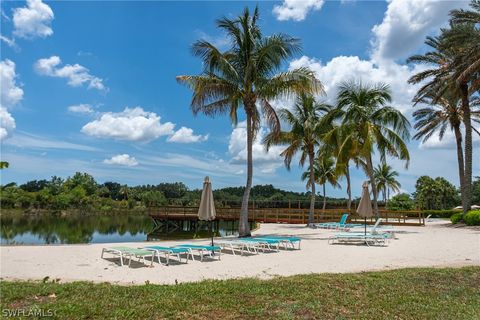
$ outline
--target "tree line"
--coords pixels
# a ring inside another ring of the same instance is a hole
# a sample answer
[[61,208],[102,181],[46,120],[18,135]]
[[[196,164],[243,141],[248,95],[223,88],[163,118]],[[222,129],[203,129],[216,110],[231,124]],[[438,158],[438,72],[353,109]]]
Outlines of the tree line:
[[[89,212],[111,212],[118,209],[143,211],[151,207],[172,206],[198,206],[202,189],[189,189],[183,182],[161,183],[154,185],[148,185],[130,186],[114,182],[97,183],[93,177],[87,173],[76,172],[73,176],[63,179],[54,175],[50,180],[33,180],[22,184],[10,183],[0,187],[0,205],[2,209],[45,210],[53,211],[74,209]],[[390,210],[436,210],[451,209],[461,203],[459,190],[452,184],[442,177],[433,178],[426,176],[422,176],[416,181],[415,190],[411,195],[403,193],[395,195],[381,204]],[[276,207],[307,207],[311,197],[310,192],[296,192],[283,190],[270,185],[257,185],[252,187],[250,206],[271,208]],[[240,207],[245,187],[226,187],[213,190],[216,207]],[[322,199],[324,206],[328,202],[328,208],[345,208],[348,202],[347,198],[326,198]],[[480,203],[480,177],[476,177],[473,186],[473,195],[474,203]],[[383,180],[377,179],[377,186],[385,185]]]

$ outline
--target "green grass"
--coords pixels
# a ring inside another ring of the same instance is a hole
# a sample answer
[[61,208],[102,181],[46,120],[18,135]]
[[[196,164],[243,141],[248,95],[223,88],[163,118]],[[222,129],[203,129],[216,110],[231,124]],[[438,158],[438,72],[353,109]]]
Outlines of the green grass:
[[1,309],[18,309],[29,310],[33,309],[54,310],[57,318],[66,319],[251,319],[438,319],[480,319],[480,267],[466,267],[458,269],[404,269],[392,271],[351,274],[317,274],[275,278],[271,280],[246,279],[221,281],[207,281],[169,286],[147,284],[139,286],[123,286],[82,282],[60,284],[52,282],[1,282]]

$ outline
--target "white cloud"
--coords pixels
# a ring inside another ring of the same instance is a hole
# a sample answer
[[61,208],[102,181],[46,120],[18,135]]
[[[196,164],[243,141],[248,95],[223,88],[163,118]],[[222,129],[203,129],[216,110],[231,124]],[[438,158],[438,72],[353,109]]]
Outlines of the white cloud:
[[64,149],[69,150],[92,151],[98,151],[98,149],[94,147],[89,146],[76,143],[71,143],[66,141],[54,139],[50,138],[46,136],[41,136],[17,131],[12,137],[5,141],[5,144],[20,148],[31,149]]
[[192,129],[185,127],[181,127],[181,128],[168,138],[167,141],[171,142],[184,143],[192,143],[205,141],[208,139],[208,135],[203,136],[201,135],[194,135]]
[[125,166],[129,166],[129,167],[138,165],[138,161],[133,157],[127,154],[119,154],[109,159],[105,159],[103,162],[106,164],[120,165]]
[[109,90],[104,85],[102,79],[90,74],[88,69],[81,65],[77,64],[72,65],[68,64],[60,68],[61,60],[59,56],[52,56],[49,58],[40,59],[35,63],[34,68],[38,74],[42,75],[67,79],[69,86],[78,87],[88,83],[88,89]]
[[16,126],[15,120],[8,110],[14,106],[22,100],[24,92],[17,84],[16,81],[17,75],[15,69],[15,63],[10,60],[6,59],[0,62],[0,140],[3,140],[11,135]]
[[0,86],[1,90],[0,96],[1,100],[1,107],[9,108],[18,103],[23,97],[23,90],[17,85],[16,81],[17,75],[15,69],[15,63],[8,59],[6,59],[0,62],[0,78],[1,82]]
[[228,47],[229,43],[229,39],[224,35],[216,36],[212,36],[200,30],[196,30],[195,32],[197,36],[203,40],[207,41],[216,47],[220,49],[224,49]]
[[6,45],[10,47],[16,51],[19,51],[19,48],[17,44],[16,43],[14,38],[9,38],[5,36],[1,35],[0,36],[0,40],[4,42]]
[[362,60],[356,56],[340,56],[336,57],[324,64],[320,61],[314,58],[310,58],[306,56],[302,56],[301,58],[294,60],[290,63],[290,69],[301,67],[309,67],[315,72],[317,77],[324,85],[328,101],[334,103],[338,85],[344,81],[355,80],[360,80],[366,83],[372,83],[383,82],[390,85],[392,91],[393,99],[392,105],[404,112],[410,109],[412,105],[411,100],[415,94],[418,87],[417,85],[412,85],[407,82],[410,77],[421,70],[422,66],[415,66],[413,69],[405,65],[400,65],[394,62],[385,62],[379,65],[374,64],[371,60]]
[[[419,144],[419,149],[456,149],[456,140],[453,131],[447,130],[444,135],[442,140],[439,139],[438,133],[433,135],[426,141]],[[474,147],[480,147],[480,136],[474,132],[473,133],[472,138],[472,142]],[[464,130],[462,127],[461,131],[463,134]]]
[[5,13],[3,9],[0,9],[0,11],[1,17],[8,21],[9,21],[11,20],[9,16]]
[[73,113],[77,113],[86,114],[93,113],[93,110],[91,105],[89,104],[81,104],[77,105],[73,105],[68,107],[68,111],[72,112]]
[[160,123],[160,117],[156,113],[144,111],[141,107],[130,108],[126,107],[123,112],[115,113],[111,112],[105,113],[98,119],[86,124],[81,130],[85,134],[101,138],[108,138],[120,140],[135,141],[148,141],[153,140],[161,136],[174,134],[174,124],[170,122]]
[[377,61],[388,59],[393,60],[407,57],[421,46],[425,39],[426,35],[438,30],[440,26],[445,24],[448,20],[448,14],[450,10],[467,6],[470,1],[443,1],[421,0],[388,0],[389,4],[384,16],[382,23],[374,26],[372,30],[374,37],[372,41],[373,49],[372,57]]
[[39,37],[44,38],[53,34],[53,30],[50,26],[51,22],[54,18],[54,14],[51,8],[40,0],[27,0],[27,7],[13,9],[13,20],[14,28],[13,35],[24,38],[32,38]]
[[[263,139],[267,133],[266,128],[261,127],[252,146],[253,158],[253,164],[259,168],[262,173],[270,173],[275,171],[275,170],[283,165],[283,158],[279,155],[284,150],[285,146],[272,146],[267,153],[262,142]],[[244,121],[239,123],[236,128],[234,128],[230,137],[228,149],[229,153],[232,157],[230,163],[233,164],[245,164],[247,159],[246,132],[246,122]]]
[[11,114],[9,113],[7,109],[1,106],[0,107],[0,141],[2,141],[8,137],[15,128],[16,126],[15,121]]
[[301,21],[305,19],[308,12],[311,11],[320,10],[325,2],[324,0],[286,0],[280,5],[274,5],[273,12],[277,19],[281,21],[290,20]]

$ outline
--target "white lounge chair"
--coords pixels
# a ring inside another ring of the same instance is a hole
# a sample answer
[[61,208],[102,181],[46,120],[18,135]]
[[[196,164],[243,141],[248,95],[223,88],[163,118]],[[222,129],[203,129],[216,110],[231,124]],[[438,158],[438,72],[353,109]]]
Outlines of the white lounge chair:
[[179,262],[182,262],[181,258],[181,254],[185,254],[186,256],[185,263],[188,263],[188,258],[190,254],[192,260],[194,260],[193,255],[193,253],[187,248],[174,247],[154,246],[149,246],[142,248],[144,249],[154,253],[157,257],[159,263],[161,263],[160,257],[160,253],[164,253],[166,261],[166,265],[169,265],[170,256],[173,255],[177,256]]
[[[204,256],[208,256],[212,258],[214,257],[214,252],[218,252],[218,260],[220,260],[221,254],[221,249],[223,249],[219,246],[202,245],[186,244],[181,244],[174,247],[180,248],[184,248],[188,249],[192,252],[192,251],[197,251],[200,255],[200,261],[203,261]],[[192,253],[192,257],[193,257],[193,253]]]
[[121,246],[112,247],[104,248],[102,250],[101,258],[103,259],[105,253],[109,253],[116,256],[119,256],[121,265],[122,266],[124,265],[123,258],[129,258],[129,268],[131,264],[132,257],[142,259],[145,265],[145,257],[151,257],[151,262],[150,266],[153,266],[154,255],[152,252],[147,250],[127,247]]

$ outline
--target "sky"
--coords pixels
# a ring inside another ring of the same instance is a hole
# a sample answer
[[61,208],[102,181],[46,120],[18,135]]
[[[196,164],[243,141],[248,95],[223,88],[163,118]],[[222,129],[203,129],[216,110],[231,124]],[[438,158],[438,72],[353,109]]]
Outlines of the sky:
[[[115,1],[54,1],[1,1],[1,62],[0,67],[1,93],[0,120],[1,160],[10,162],[10,168],[1,171],[1,183],[15,182],[20,183],[35,179],[50,179],[52,175],[66,177],[78,172],[88,172],[99,182],[113,181],[133,185],[181,181],[191,188],[201,188],[204,176],[209,175],[215,188],[244,185],[246,180],[246,146],[244,114],[239,112],[239,124],[234,128],[227,115],[211,118],[201,115],[193,116],[190,109],[191,91],[176,82],[175,76],[200,74],[202,64],[190,51],[192,43],[199,39],[207,40],[223,50],[228,48],[228,40],[215,25],[215,20],[224,16],[235,17],[247,6],[252,10],[257,3],[252,1],[147,1],[143,2]],[[393,0],[384,1],[358,1],[286,0],[258,2],[263,34],[285,33],[302,40],[303,51],[285,63],[284,70],[305,66],[311,68],[324,85],[327,96],[319,98],[332,103],[339,83],[354,79],[372,83],[382,81],[390,85],[393,93],[393,104],[410,119],[413,111],[411,100],[417,88],[407,83],[408,78],[424,67],[406,64],[406,59],[412,54],[425,52],[424,40],[427,35],[435,35],[447,22],[450,9],[467,7],[467,1]],[[407,170],[403,162],[393,159],[387,160],[398,173],[402,191],[413,192],[416,179],[422,175],[443,176],[458,186],[458,172],[453,134],[448,131],[442,142],[435,137],[423,144],[417,141],[409,142],[411,160]],[[254,144],[254,184],[271,184],[284,190],[305,191],[305,183],[299,179],[303,169],[295,164],[287,171],[279,154],[284,148],[278,145],[266,152],[260,141],[269,129],[262,127]],[[359,195],[365,175],[361,170],[352,169],[353,194]],[[327,196],[345,197],[345,181],[342,189],[327,188]],[[291,108],[292,102],[279,100],[272,102],[276,108]],[[474,159],[478,159],[479,140],[475,138]],[[479,175],[480,168],[478,161],[474,161],[474,175]]]

